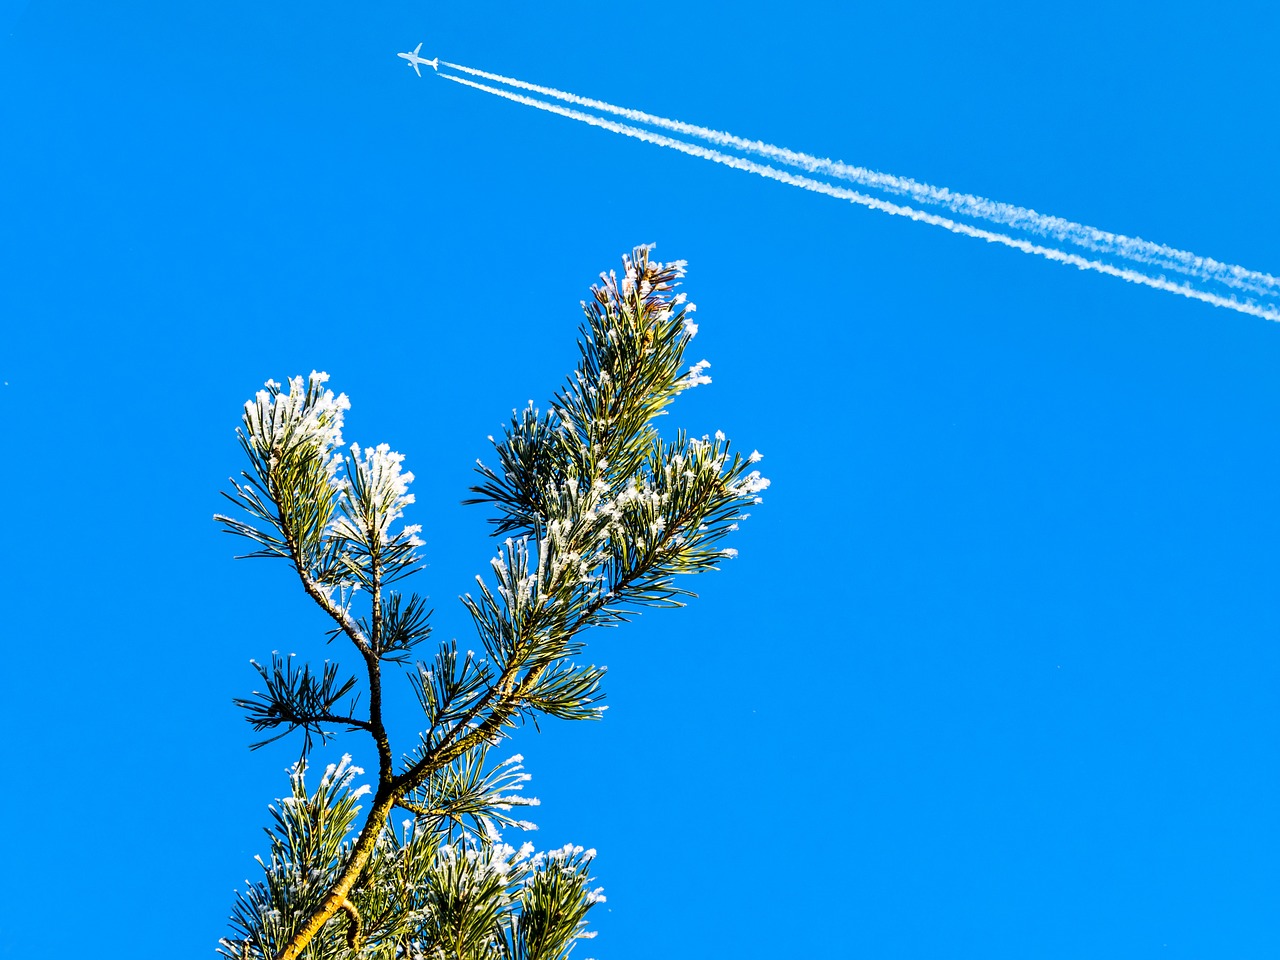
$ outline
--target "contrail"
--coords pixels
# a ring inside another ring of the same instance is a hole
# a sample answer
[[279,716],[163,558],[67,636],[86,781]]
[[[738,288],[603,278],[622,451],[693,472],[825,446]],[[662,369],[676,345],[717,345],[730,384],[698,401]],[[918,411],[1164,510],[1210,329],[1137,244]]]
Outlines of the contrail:
[[506,99],[627,136],[818,193],[856,203],[872,209],[940,227],[954,233],[1001,244],[1031,254],[1086,270],[1090,270],[1261,318],[1280,322],[1280,310],[1274,307],[1263,307],[1210,293],[1193,287],[1079,256],[959,222],[912,208],[873,198],[852,190],[777,169],[642,129],[618,123],[596,116],[440,72],[439,77]]
[[952,212],[1071,243],[1081,248],[1219,284],[1246,293],[1268,296],[1280,295],[1280,278],[1159,244],[1106,231],[1062,218],[1043,215],[1033,210],[799,152],[696,125],[670,119],[442,60],[440,64],[461,72],[670,131],[696,137],[707,142],[772,159],[786,165],[848,181],[927,204],[945,207]]
[[938,226],[955,233],[1000,244],[1082,269],[1094,271],[1265,319],[1280,321],[1280,311],[1273,307],[1261,307],[1127,269],[972,226],[922,211],[870,197],[855,191],[777,169],[638,128],[617,123],[589,114],[446,74],[438,74],[442,78],[519,103],[641,140],[818,193],[846,200],[883,212]]

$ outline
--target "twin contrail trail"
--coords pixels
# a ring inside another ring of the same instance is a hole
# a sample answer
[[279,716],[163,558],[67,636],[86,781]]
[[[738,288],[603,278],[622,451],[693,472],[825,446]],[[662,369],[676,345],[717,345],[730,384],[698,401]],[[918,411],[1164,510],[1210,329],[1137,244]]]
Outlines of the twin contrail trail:
[[[896,216],[900,216],[1060,262],[1273,321],[1280,321],[1280,307],[1270,300],[1280,297],[1280,278],[1136,238],[1127,237],[1023,208],[787,149],[457,64],[440,60],[440,66],[597,112],[588,113],[445,73],[438,76],[487,93],[613,132]],[[878,198],[819,179],[790,172],[633,125],[607,120],[601,113],[698,139],[705,143],[761,157],[820,176],[850,182],[868,189],[939,208],[992,225],[1032,234],[1126,262],[1132,266],[1117,265]],[[1176,281],[1145,271],[1142,267],[1181,275],[1186,280]],[[1235,292],[1262,298],[1264,303],[1238,300]],[[1223,289],[1224,295],[1198,287],[1196,282]]]

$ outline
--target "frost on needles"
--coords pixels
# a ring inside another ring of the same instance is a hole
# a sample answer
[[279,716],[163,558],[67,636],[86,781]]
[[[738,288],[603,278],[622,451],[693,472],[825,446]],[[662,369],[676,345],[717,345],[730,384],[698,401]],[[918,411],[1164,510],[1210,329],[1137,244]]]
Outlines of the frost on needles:
[[[708,361],[685,356],[698,328],[679,285],[685,263],[656,263],[642,245],[592,287],[579,335],[580,362],[547,406],[515,409],[467,502],[489,507],[498,544],[489,569],[463,598],[484,653],[462,652],[449,640],[421,659],[432,628],[426,599],[398,585],[420,567],[420,526],[404,522],[413,476],[388,446],[348,445],[341,434],[348,398],[329,389],[323,372],[267,385],[246,403],[238,435],[249,465],[225,494],[237,511],[214,519],[254,545],[248,556],[283,558],[359,662],[351,674],[330,660],[317,667],[272,652],[270,664],[254,662],[260,689],[236,700],[263,744],[299,732],[301,756],[290,777],[290,793],[274,806],[262,876],[239,893],[220,953],[229,958],[562,960],[588,932],[587,913],[605,898],[589,874],[594,852],[573,845],[542,853],[503,841],[503,830],[535,829],[517,814],[538,802],[521,790],[528,778],[519,755],[494,763],[487,756],[518,724],[550,718],[600,719],[604,668],[583,661],[587,628],[619,624],[645,607],[680,606],[690,594],[675,578],[712,569],[737,552],[723,543],[769,483],[754,467],[761,454],[736,452],[724,434],[661,436],[654,422],[682,392],[710,382]],[[343,734],[371,737],[379,768],[369,784],[346,755],[308,787],[308,758],[313,747]],[[392,734],[383,723],[382,686],[387,677],[409,684],[423,712],[418,731]]]

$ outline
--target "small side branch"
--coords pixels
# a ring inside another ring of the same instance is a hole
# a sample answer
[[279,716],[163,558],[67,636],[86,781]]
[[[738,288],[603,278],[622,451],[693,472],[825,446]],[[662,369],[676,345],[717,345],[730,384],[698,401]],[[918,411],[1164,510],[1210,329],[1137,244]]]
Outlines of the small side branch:
[[372,732],[369,722],[351,715],[355,707],[355,698],[345,711],[339,702],[354,688],[357,682],[354,676],[342,681],[337,663],[326,662],[319,674],[312,673],[308,664],[298,668],[292,655],[288,657],[273,652],[270,666],[251,661],[266,684],[262,691],[255,691],[249,698],[235,698],[233,702],[245,712],[255,731],[280,730],[273,736],[252,746],[256,749],[300,728],[306,732],[305,750],[310,750],[313,734],[325,742],[331,735],[325,725],[340,725]]
[[403,798],[396,798],[395,805],[400,807],[421,817],[430,817],[442,815],[441,811],[433,810],[425,806]]
[[344,899],[339,909],[347,915],[348,921],[346,936],[348,947],[352,950],[358,950],[362,931],[362,919],[358,910],[350,899]]

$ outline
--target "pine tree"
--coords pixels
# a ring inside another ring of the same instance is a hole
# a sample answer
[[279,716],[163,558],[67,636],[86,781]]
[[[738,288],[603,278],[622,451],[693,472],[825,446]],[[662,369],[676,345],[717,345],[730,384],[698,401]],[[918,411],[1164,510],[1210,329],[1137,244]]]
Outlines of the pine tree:
[[[388,446],[346,448],[341,432],[348,399],[327,389],[324,373],[267,385],[246,406],[238,436],[250,464],[226,494],[241,517],[216,516],[225,529],[256,544],[249,556],[282,558],[295,570],[304,591],[332,622],[331,637],[349,642],[363,663],[362,676],[345,675],[335,661],[316,668],[276,654],[258,669],[262,689],[236,701],[265,743],[299,731],[302,756],[291,775],[291,794],[271,808],[270,851],[261,878],[239,894],[221,954],[230,958],[560,960],[586,935],[587,913],[602,897],[589,875],[593,851],[571,846],[543,853],[503,843],[501,829],[530,827],[514,811],[535,802],[521,792],[526,775],[518,757],[494,764],[488,754],[518,724],[547,717],[577,720],[600,718],[604,669],[580,662],[588,627],[616,625],[645,607],[680,606],[690,592],[675,585],[675,576],[706,571],[737,552],[721,544],[769,482],[723,436],[661,438],[653,422],[681,392],[709,381],[704,360],[686,367],[685,353],[697,329],[679,286],[685,264],[654,262],[642,246],[592,288],[579,341],[581,360],[544,413],[531,405],[514,413],[467,503],[488,505],[499,545],[489,573],[464,600],[486,655],[460,653],[454,641],[440,644],[429,664],[413,657],[432,632],[425,599],[397,586],[419,567],[419,526],[402,524],[412,477]],[[382,716],[384,667],[407,676],[424,714],[415,744],[398,758]],[[349,757],[329,766],[312,789],[306,783],[309,751],[341,733],[368,734],[379,757],[375,785],[362,785]],[[371,808],[360,823],[362,796]]]

